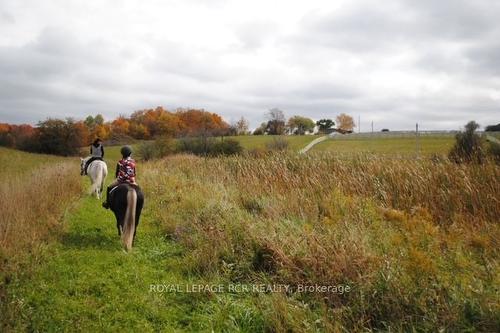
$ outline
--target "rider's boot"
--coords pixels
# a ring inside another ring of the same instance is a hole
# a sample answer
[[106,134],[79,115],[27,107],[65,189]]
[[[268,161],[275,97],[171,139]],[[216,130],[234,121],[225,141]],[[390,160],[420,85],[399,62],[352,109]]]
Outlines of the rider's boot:
[[109,202],[110,188],[108,187],[107,186],[106,199],[102,204],[102,207],[106,209],[109,209],[110,207]]

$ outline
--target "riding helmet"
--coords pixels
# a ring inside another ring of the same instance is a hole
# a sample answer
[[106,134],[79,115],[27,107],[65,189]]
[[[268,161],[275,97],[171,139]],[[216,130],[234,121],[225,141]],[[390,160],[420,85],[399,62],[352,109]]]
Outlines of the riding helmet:
[[121,149],[121,153],[123,157],[127,157],[131,155],[132,154],[132,150],[130,146],[126,145],[128,146],[123,146]]

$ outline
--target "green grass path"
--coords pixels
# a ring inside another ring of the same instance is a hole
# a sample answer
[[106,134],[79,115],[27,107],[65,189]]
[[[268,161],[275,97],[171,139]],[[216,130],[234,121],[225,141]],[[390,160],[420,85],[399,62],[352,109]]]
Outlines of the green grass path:
[[77,207],[66,219],[66,231],[61,237],[60,241],[48,246],[44,254],[43,266],[39,267],[27,280],[19,280],[11,288],[15,296],[14,300],[21,310],[16,321],[18,328],[33,331],[173,331],[183,328],[189,330],[192,312],[193,295],[182,293],[155,293],[149,291],[150,284],[167,283],[171,284],[178,283],[183,284],[188,283],[180,268],[182,252],[175,242],[163,239],[159,228],[148,214],[147,205],[139,227],[135,247],[132,253],[128,254],[123,252],[116,229],[114,216],[111,212],[103,209],[97,199],[86,196],[80,200]]

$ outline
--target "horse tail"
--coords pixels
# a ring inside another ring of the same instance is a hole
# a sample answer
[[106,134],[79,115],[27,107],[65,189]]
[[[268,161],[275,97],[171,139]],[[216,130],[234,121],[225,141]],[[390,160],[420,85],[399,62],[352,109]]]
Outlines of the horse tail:
[[92,179],[92,174],[91,177],[91,188],[90,192],[93,196],[94,193],[97,197],[99,197],[99,193],[98,188],[99,187],[102,180],[102,176],[100,171],[98,169],[97,172],[94,176],[95,178]]
[[95,177],[92,181],[92,184],[91,193],[95,194],[98,199],[100,196],[100,189],[104,180],[103,178],[102,167],[101,168],[100,164],[97,164],[95,168]]
[[134,188],[129,188],[127,195],[127,207],[124,220],[124,228],[122,236],[122,242],[124,247],[126,251],[130,251],[132,249],[132,245],[134,236],[135,228],[136,211],[137,199],[137,194]]

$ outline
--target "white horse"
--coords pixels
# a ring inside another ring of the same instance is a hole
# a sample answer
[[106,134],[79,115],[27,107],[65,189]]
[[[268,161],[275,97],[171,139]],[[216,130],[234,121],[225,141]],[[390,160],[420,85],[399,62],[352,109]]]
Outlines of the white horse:
[[[89,191],[91,195],[95,194],[98,200],[100,199],[102,194],[105,180],[107,176],[108,171],[107,170],[107,166],[105,162],[101,160],[94,160],[88,165],[87,170],[87,174],[91,180],[91,187]],[[85,158],[81,158],[81,173],[83,176],[86,162],[91,158],[90,156]]]

